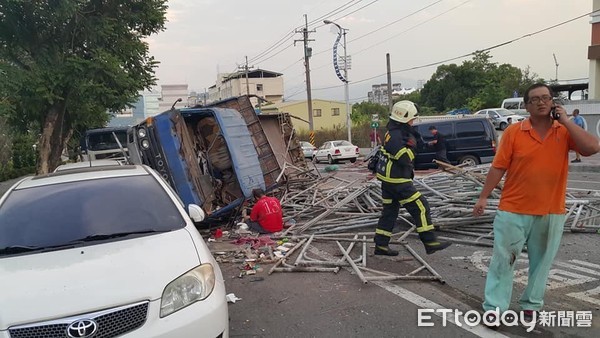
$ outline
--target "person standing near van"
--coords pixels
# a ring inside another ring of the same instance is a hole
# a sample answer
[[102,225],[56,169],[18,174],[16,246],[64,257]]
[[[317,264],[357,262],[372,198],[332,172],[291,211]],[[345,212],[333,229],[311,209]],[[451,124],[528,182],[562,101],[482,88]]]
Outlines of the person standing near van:
[[[584,129],[585,129],[585,123],[583,119],[579,114],[579,109],[574,109],[573,113],[571,114],[573,115],[572,120],[575,124]],[[574,163],[578,163],[581,162],[581,155],[580,153],[576,151],[575,154],[576,154],[576,158],[570,162]]]
[[[552,263],[559,248],[565,220],[565,200],[568,170],[569,149],[578,150],[583,156],[590,156],[600,151],[599,140],[569,120],[563,106],[553,104],[553,93],[547,85],[539,83],[529,87],[525,93],[524,98],[530,118],[513,125],[505,130],[480,196],[473,209],[474,216],[483,215],[487,204],[487,198],[506,173],[506,178],[493,224],[494,232],[494,241],[493,252],[486,280],[483,307],[485,311],[498,309],[502,313],[509,308],[512,291],[515,264],[525,243],[528,249],[529,269],[528,284],[519,302],[525,317],[536,318],[536,312],[542,308],[547,279]],[[488,316],[488,322],[497,320]],[[553,118],[551,112],[553,108],[555,113]]]
[[397,256],[399,252],[390,248],[389,244],[398,215],[400,206],[404,207],[410,214],[415,222],[418,235],[425,247],[426,253],[430,254],[448,247],[451,243],[437,240],[431,219],[428,201],[414,186],[412,180],[414,176],[413,163],[417,146],[417,140],[421,138],[412,125],[418,114],[418,108],[413,102],[404,100],[394,104],[387,127],[388,131],[385,135],[376,166],[376,176],[381,182],[383,205],[382,213],[377,225],[374,238],[376,246],[375,255]]
[[447,157],[446,141],[444,137],[437,129],[434,125],[433,125],[428,128],[434,138],[433,140],[427,143],[434,148],[435,152],[435,159],[446,163],[450,163]]

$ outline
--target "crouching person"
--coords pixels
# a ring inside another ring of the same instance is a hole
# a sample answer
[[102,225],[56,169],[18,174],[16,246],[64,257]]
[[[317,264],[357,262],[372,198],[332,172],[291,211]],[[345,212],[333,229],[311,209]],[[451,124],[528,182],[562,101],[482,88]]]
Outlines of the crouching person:
[[280,202],[277,198],[266,196],[264,191],[259,188],[253,190],[253,195],[255,203],[249,216],[245,215],[243,216],[250,228],[262,234],[278,232],[283,229],[283,219],[281,206]]

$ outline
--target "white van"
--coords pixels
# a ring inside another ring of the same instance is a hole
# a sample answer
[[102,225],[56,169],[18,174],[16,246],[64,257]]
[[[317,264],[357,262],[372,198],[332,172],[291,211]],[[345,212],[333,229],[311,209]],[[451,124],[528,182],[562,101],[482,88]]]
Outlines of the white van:
[[514,113],[519,114],[526,114],[525,104],[522,97],[519,97],[515,98],[510,98],[504,99],[501,105],[501,108],[504,108],[514,112]]

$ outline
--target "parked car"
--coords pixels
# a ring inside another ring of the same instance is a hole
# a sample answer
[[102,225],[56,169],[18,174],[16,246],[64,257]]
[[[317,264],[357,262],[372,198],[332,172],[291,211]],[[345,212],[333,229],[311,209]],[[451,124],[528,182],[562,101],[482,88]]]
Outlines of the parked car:
[[312,159],[314,154],[317,149],[317,148],[310,143],[311,142],[301,141],[300,144],[305,158],[310,158]]
[[427,142],[433,140],[433,135],[429,132],[429,127],[433,125],[444,137],[446,141],[447,157],[451,164],[475,165],[492,162],[495,154],[498,138],[494,127],[488,118],[476,116],[472,116],[459,119],[447,119],[435,121],[430,120],[413,124],[415,129],[421,134],[424,142],[419,142],[416,156],[414,162],[416,169],[436,168],[436,164],[432,162],[435,157],[435,151],[432,147],[427,146]]
[[65,170],[47,175],[25,178],[14,185],[0,198],[0,285],[11,292],[0,292],[0,337],[7,337],[216,337],[228,337],[228,309],[223,277],[219,267],[192,221],[201,221],[205,214],[199,206],[189,205],[189,215],[175,193],[161,177],[149,167],[140,165],[116,165]]
[[318,148],[314,154],[313,159],[317,164],[321,161],[326,161],[330,164],[336,163],[341,160],[348,160],[352,163],[356,162],[359,154],[359,148],[351,143],[345,140],[338,140],[334,141],[329,141],[325,142],[322,146]]
[[[493,124],[497,129],[502,130],[506,129],[507,126],[512,123],[516,123],[525,119],[526,117],[503,108],[490,108],[477,111],[474,115],[481,115],[490,118]],[[509,124],[509,117],[512,120]]]
[[446,115],[466,115],[471,114],[471,111],[467,108],[459,108],[461,109],[456,109],[446,112]]

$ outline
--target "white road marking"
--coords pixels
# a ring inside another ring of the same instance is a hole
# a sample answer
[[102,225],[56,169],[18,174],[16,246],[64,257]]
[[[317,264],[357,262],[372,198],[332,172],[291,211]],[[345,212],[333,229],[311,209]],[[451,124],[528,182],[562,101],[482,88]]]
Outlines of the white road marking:
[[[444,307],[430,300],[412,292],[395,284],[389,282],[377,281],[372,282],[372,283],[395,295],[400,297],[422,308],[433,309],[443,309]],[[462,326],[457,326],[479,337],[509,337],[498,332],[489,329],[481,325],[475,326],[468,326],[461,322]],[[453,316],[447,316],[448,321],[456,325]],[[434,312],[438,317],[442,318],[442,313]]]
[[[417,294],[390,282],[380,281],[372,281],[371,283],[378,286],[387,291],[421,308],[432,309],[445,309],[445,307]],[[458,327],[463,329],[479,337],[487,338],[488,337],[504,337],[509,338],[507,336],[495,331],[489,329],[482,325],[475,326],[471,327],[463,323],[459,327],[454,320],[453,316],[446,316],[447,321],[452,323]],[[324,251],[312,247],[308,250],[326,260],[337,260],[337,258]],[[441,318],[443,318],[441,313],[435,312],[433,314]],[[352,269],[347,267],[346,270],[352,273],[354,272]],[[467,306],[461,303],[464,308],[459,310],[464,310]]]
[[[547,290],[551,290],[598,281],[598,278],[587,276],[600,276],[600,265],[584,261],[574,259],[566,262],[556,260],[552,264],[565,269],[561,269],[554,268],[550,270],[547,283]],[[455,260],[468,260],[478,269],[487,273],[490,259],[489,253],[485,251],[476,251],[470,256],[456,256],[451,258]],[[591,303],[596,305],[600,305],[600,298],[594,298],[593,296],[600,295],[600,287],[594,289],[566,294],[568,296]],[[514,270],[514,281],[523,285],[527,285],[528,277],[528,272],[527,259],[519,258],[515,264],[525,264],[526,267]],[[588,275],[585,275],[565,270],[566,269],[574,270]],[[523,252],[520,257],[527,257]]]
[[595,298],[591,296],[596,296],[600,295],[600,286],[593,289],[585,291],[572,293],[566,295],[577,299],[595,304],[600,304],[600,298]]

